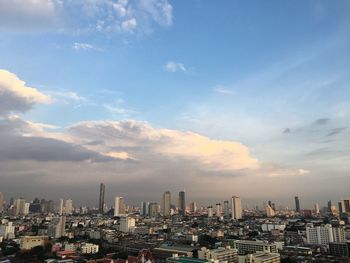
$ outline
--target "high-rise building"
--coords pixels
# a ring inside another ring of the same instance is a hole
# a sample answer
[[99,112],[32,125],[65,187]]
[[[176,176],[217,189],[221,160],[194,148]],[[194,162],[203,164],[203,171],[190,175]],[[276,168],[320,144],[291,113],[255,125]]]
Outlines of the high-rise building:
[[26,203],[24,198],[23,197],[19,197],[21,198],[15,200],[14,205],[14,209],[13,214],[15,215],[19,215],[19,214],[23,215],[25,211],[25,205]]
[[315,206],[315,214],[320,214],[320,208],[318,203],[316,203]]
[[266,213],[267,217],[274,217],[275,216],[275,212],[273,208],[269,205],[267,205],[266,208]]
[[130,217],[126,216],[122,217],[120,219],[119,231],[127,233],[128,232],[134,232],[135,228],[135,218]]
[[1,214],[4,210],[4,196],[0,191],[0,212]]
[[233,196],[231,200],[231,207],[232,219],[241,219],[242,217],[242,210],[241,201],[240,197],[234,196]]
[[160,208],[160,205],[158,203],[154,202],[153,203],[149,203],[149,211],[148,213],[149,217],[153,217],[153,218],[157,217],[160,211],[159,212]]
[[210,206],[208,208],[207,206],[208,216],[209,218],[213,217],[213,208],[214,207]]
[[125,209],[124,198],[122,197],[115,197],[114,215],[115,216],[120,216],[125,215]]
[[104,204],[105,194],[105,185],[106,184],[102,183],[100,185],[99,201],[99,212],[102,213],[104,212],[104,206],[105,202]]
[[297,196],[295,196],[294,200],[295,198],[295,211],[298,213],[302,212],[301,211],[299,197]]
[[64,200],[62,199],[59,200],[58,213],[60,215],[62,215],[64,211]]
[[65,213],[68,214],[72,214],[74,210],[73,206],[73,202],[72,199],[67,199],[65,202]]
[[170,208],[171,204],[171,195],[170,191],[167,191],[163,193],[163,215],[166,216],[170,216],[171,212]]
[[313,227],[315,226],[307,226],[306,229],[306,233],[307,243],[311,245],[327,245],[331,242],[344,242],[346,241],[345,236],[345,231],[343,227],[334,227],[333,229],[332,225],[328,224],[326,225]]
[[195,213],[197,210],[197,203],[195,202],[191,202],[190,205],[190,211],[191,213]]
[[224,211],[224,214],[225,218],[229,218],[229,201],[225,200],[227,201],[224,201],[224,209],[223,207]]
[[221,203],[217,203],[216,206],[216,216],[219,217],[221,216],[222,212],[222,210]]
[[332,202],[330,199],[327,204],[328,210],[328,212],[332,213]]
[[341,209],[341,213],[350,213],[350,199],[344,199],[343,200],[342,199],[340,203]]
[[179,194],[179,214],[181,215],[185,215],[186,211],[186,206],[185,195],[185,191],[180,191]]

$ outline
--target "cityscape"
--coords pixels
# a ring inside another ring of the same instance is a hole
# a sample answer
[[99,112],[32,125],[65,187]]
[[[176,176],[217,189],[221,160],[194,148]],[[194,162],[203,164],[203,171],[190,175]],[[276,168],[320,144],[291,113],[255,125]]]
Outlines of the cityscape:
[[[158,202],[141,201],[139,206],[128,205],[123,197],[117,196],[113,205],[108,206],[105,201],[106,184],[100,183],[98,199],[95,207],[75,206],[72,199],[60,199],[56,201],[36,198],[28,202],[22,197],[16,199],[12,197],[6,202],[4,195],[0,192],[0,210],[2,217],[0,228],[1,254],[4,256],[16,253],[16,258],[13,262],[35,262],[41,260],[48,262],[138,262],[143,257],[148,257],[150,261],[179,263],[186,262],[200,263],[213,262],[260,262],[264,263],[287,262],[348,262],[350,250],[350,225],[350,198],[341,200],[334,205],[330,199],[323,207],[316,203],[312,209],[303,207],[298,196],[294,196],[295,208],[282,207],[277,208],[275,203],[269,200],[264,207],[245,208],[240,197],[234,195],[228,200],[211,205],[199,207],[196,202],[186,202],[186,191],[181,191],[173,197],[170,191],[165,191]],[[12,262],[8,259],[0,262]]]
[[31,0],[0,0],[0,263],[350,263],[350,0]]

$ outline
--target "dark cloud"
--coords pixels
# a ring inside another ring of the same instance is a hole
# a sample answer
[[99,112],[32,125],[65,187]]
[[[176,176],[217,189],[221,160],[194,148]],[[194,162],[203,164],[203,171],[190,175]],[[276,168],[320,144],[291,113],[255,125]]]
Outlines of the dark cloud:
[[338,134],[342,132],[348,128],[346,127],[342,127],[338,128],[335,128],[330,131],[326,136],[326,137],[330,137]]
[[285,134],[291,133],[291,129],[290,128],[286,128],[283,132]]
[[79,162],[83,161],[102,162],[116,160],[115,158],[108,157],[80,146],[64,142],[59,140],[47,138],[14,136],[0,136],[0,143],[1,147],[0,156],[0,161],[9,160],[30,160],[47,162],[48,161],[64,161]]
[[316,122],[315,120],[313,124],[314,126],[318,126],[327,125],[325,124],[329,123],[330,119],[328,118],[319,118],[321,119],[317,119]]

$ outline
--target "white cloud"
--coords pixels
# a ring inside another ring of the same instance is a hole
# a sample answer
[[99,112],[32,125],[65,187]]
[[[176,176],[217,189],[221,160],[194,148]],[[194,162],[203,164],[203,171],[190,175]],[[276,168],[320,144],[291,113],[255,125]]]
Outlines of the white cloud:
[[215,92],[226,95],[235,95],[236,93],[235,91],[226,87],[221,85],[217,85],[214,89]]
[[186,67],[181,63],[172,61],[168,61],[164,67],[165,70],[169,72],[174,72],[172,73],[181,71],[185,73],[187,72],[187,71]]
[[4,114],[11,112],[23,112],[28,110],[34,105],[38,103],[48,103],[51,101],[49,96],[46,95],[34,88],[26,86],[25,82],[21,80],[14,74],[8,71],[4,70],[0,70],[0,115]]
[[150,14],[155,21],[162,25],[169,26],[173,24],[173,20],[172,5],[166,0],[141,0],[140,3],[141,9]]
[[90,50],[99,51],[103,51],[103,49],[101,48],[95,47],[94,45],[87,43],[82,43],[76,42],[72,44],[72,49],[78,51],[85,51]]
[[137,26],[137,22],[135,18],[131,18],[131,19],[126,20],[121,23],[121,27],[123,31],[128,32],[132,32]]

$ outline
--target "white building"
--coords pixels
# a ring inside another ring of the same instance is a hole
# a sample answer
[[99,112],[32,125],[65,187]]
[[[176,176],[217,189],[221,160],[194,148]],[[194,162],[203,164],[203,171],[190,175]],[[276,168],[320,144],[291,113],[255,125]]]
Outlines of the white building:
[[125,215],[125,206],[123,197],[115,197],[114,215],[115,216],[120,216]]
[[243,240],[234,240],[233,243],[233,248],[238,250],[239,255],[244,255],[249,253],[252,254],[259,252],[270,253],[277,253],[277,245],[273,243],[270,243],[263,241]]
[[264,253],[260,252],[258,253],[250,254],[242,256],[239,257],[239,263],[281,263],[280,256],[278,253]]
[[227,247],[226,248],[222,247],[215,249],[208,249],[204,247],[202,247],[198,252],[198,258],[201,259],[207,260],[210,262],[215,262],[222,263],[220,262],[233,263],[238,263],[238,254],[237,250]]
[[67,199],[65,203],[65,213],[68,214],[72,214],[74,210],[73,203],[72,199]]
[[208,210],[208,217],[213,217],[213,208],[214,207],[210,206],[206,209]]
[[342,227],[334,228],[329,224],[321,226],[319,226],[313,227],[315,226],[307,226],[306,229],[306,233],[307,243],[313,245],[327,245],[331,242],[344,242],[346,241],[345,236],[345,229]]
[[127,233],[130,232],[134,232],[135,228],[135,218],[129,217],[121,217],[120,220],[119,231]]
[[61,215],[63,214],[64,208],[64,200],[63,199],[59,199],[58,214]]
[[81,247],[80,248],[82,254],[94,254],[98,253],[99,249],[99,245],[94,244],[90,243],[82,243]]
[[171,195],[170,191],[166,191],[165,193],[164,191],[163,198],[163,215],[166,216],[170,216],[171,214],[170,205],[171,207]]
[[269,205],[267,205],[266,208],[266,213],[267,217],[274,217],[275,216],[275,212],[273,208]]
[[232,219],[241,219],[242,217],[242,210],[241,201],[240,197],[234,196],[233,196],[231,200],[231,207]]
[[0,225],[0,236],[1,236],[5,239],[9,239],[13,237],[14,237],[15,229],[15,228],[12,223],[13,222],[8,222],[5,224]]

